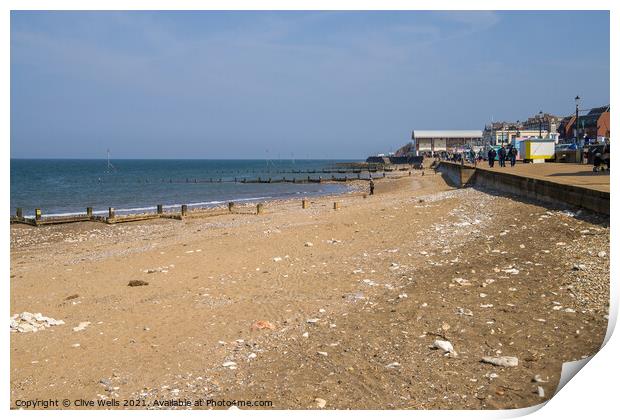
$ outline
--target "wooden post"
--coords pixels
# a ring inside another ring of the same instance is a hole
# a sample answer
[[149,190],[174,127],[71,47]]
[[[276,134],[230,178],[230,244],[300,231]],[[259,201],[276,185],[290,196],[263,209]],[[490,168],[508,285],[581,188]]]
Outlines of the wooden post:
[[232,212],[234,207],[234,202],[229,202],[228,204],[228,208],[229,212]]
[[258,203],[256,208],[257,214],[258,215],[262,214],[263,210],[263,205],[262,203]]
[[338,202],[334,202],[333,207],[334,210],[338,210],[339,208],[340,207]]
[[42,216],[42,214],[41,209],[37,208],[36,210],[35,208],[35,220],[41,220]]
[[187,216],[187,205],[183,204],[181,207],[181,216]]
[[302,208],[305,209],[307,208],[307,201],[306,199],[302,199]]
[[93,208],[91,207],[87,207],[86,210],[86,214],[87,216],[92,218],[93,214]]
[[365,199],[367,198],[367,194],[365,192],[363,195],[364,200]]
[[16,217],[20,219],[24,218],[23,217],[23,209],[21,208],[16,208]]
[[161,215],[162,213],[163,215],[163,205],[159,204],[157,206],[157,214]]
[[113,207],[109,207],[109,217],[107,218],[112,219],[116,218],[115,217],[115,209]]

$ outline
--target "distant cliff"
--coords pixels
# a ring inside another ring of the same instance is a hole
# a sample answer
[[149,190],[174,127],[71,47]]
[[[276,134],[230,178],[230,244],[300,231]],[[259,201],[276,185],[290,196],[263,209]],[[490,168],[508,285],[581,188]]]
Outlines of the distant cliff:
[[414,150],[412,150],[412,145],[414,145],[410,142],[398,149],[394,154],[394,156],[400,157],[401,156],[408,156],[409,154],[414,152]]

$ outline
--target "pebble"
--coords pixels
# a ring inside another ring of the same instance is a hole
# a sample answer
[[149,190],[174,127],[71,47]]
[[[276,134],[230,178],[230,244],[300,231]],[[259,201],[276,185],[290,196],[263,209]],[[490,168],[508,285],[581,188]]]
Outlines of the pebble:
[[128,284],[129,287],[133,287],[144,286],[149,285],[149,283],[145,281],[141,280],[130,280]]
[[328,354],[327,352],[319,351],[317,351],[317,355],[318,354],[322,356],[327,356]]
[[321,398],[315,398],[315,400],[314,400],[319,408],[324,408],[326,405],[326,400],[325,400]]
[[321,320],[318,318],[310,318],[312,319],[307,319],[307,321],[306,322],[310,324],[315,324]]
[[313,247],[313,243],[311,242],[305,242],[304,246],[307,247]]
[[90,322],[80,322],[78,326],[73,328],[73,331],[76,332],[81,331],[85,329],[92,323]]
[[487,363],[497,366],[506,367],[514,367],[518,366],[518,358],[511,356],[503,356],[499,357],[483,357],[481,361]]
[[432,346],[432,348],[441,350],[446,354],[456,356],[456,353],[451,342],[442,340],[435,340]]
[[226,367],[232,370],[236,369],[237,367],[237,366],[236,362],[231,361],[227,361],[222,364],[223,367]]
[[533,381],[537,383],[545,383],[549,381],[547,381],[542,379],[541,375],[540,374],[536,374],[534,377]]
[[457,314],[459,315],[468,316],[473,316],[473,312],[471,310],[462,308],[459,307],[457,310]]
[[400,363],[396,362],[392,362],[385,366],[385,367],[389,369],[392,369],[397,368],[401,366]]
[[471,284],[468,280],[461,278],[454,278],[453,281],[454,282],[462,286],[470,286]]

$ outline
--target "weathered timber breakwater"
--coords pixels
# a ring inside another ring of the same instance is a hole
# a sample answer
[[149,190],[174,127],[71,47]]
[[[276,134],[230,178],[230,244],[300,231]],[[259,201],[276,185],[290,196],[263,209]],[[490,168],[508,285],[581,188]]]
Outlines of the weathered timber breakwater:
[[[10,217],[10,222],[37,226],[84,222],[100,222],[108,224],[113,224],[158,219],[167,219],[182,220],[188,217],[205,217],[220,216],[225,214],[258,215],[263,213],[265,204],[261,202],[255,203],[229,201],[225,206],[196,207],[192,209],[186,204],[178,206],[169,206],[168,211],[164,211],[164,204],[157,204],[154,208],[157,212],[144,212],[133,214],[118,215],[115,208],[109,207],[106,215],[95,214],[92,207],[86,207],[85,213],[62,216],[44,216],[42,209],[36,207],[33,217],[25,217],[22,208],[16,208],[16,214]],[[320,177],[310,182],[340,182],[369,181],[372,177],[364,178],[360,176],[339,178],[332,175],[331,179],[324,180]],[[270,178],[264,181],[259,178],[255,180],[243,180],[239,182],[265,183],[288,182],[283,180],[274,180]],[[389,178],[396,179],[411,176],[411,170],[405,175],[390,175]],[[301,205],[304,209],[308,207],[308,199],[302,198]],[[384,179],[388,176],[384,172],[375,178]],[[338,210],[339,204],[334,201],[333,210]],[[365,192],[362,196],[366,198]],[[362,185],[358,185],[358,190]],[[178,211],[173,210],[178,207]]]
[[340,194],[349,191],[355,182],[391,175],[406,174],[412,167],[408,165],[378,165],[356,162],[317,160],[287,161],[229,160],[115,160],[109,168],[104,160],[33,160],[11,159],[11,214],[15,215],[15,208],[23,209],[22,217],[35,218],[35,209],[40,209],[44,218],[63,216],[84,216],[85,207],[93,207],[93,215],[106,216],[109,207],[115,208],[118,216],[155,211],[155,204],[163,204],[165,211],[173,209],[179,213],[181,204],[187,204],[190,210],[199,207],[214,207],[224,205],[228,202],[254,202]]

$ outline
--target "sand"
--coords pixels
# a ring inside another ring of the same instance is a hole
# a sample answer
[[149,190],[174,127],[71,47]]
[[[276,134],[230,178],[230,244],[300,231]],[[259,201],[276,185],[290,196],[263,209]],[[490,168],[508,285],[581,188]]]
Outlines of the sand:
[[[606,330],[609,293],[609,219],[583,212],[567,211],[473,189],[454,190],[438,175],[416,173],[401,180],[377,180],[377,194],[363,199],[360,193],[311,199],[309,209],[302,209],[300,200],[266,204],[263,215],[238,214],[182,220],[159,220],[118,225],[91,223],[38,227],[11,225],[11,314],[33,311],[66,323],[35,332],[11,333],[11,403],[13,408],[27,400],[69,399],[71,409],[77,400],[111,402],[113,408],[160,408],[159,402],[176,405],[185,400],[249,401],[275,409],[397,409],[515,408],[537,404],[552,396],[559,379],[562,362],[591,356],[599,349]],[[480,361],[485,357],[516,356],[517,367],[500,367]],[[450,341],[455,353],[432,348],[435,340]],[[130,288],[129,281],[141,281],[149,284]],[[340,210],[333,210],[333,201],[340,202]]]

